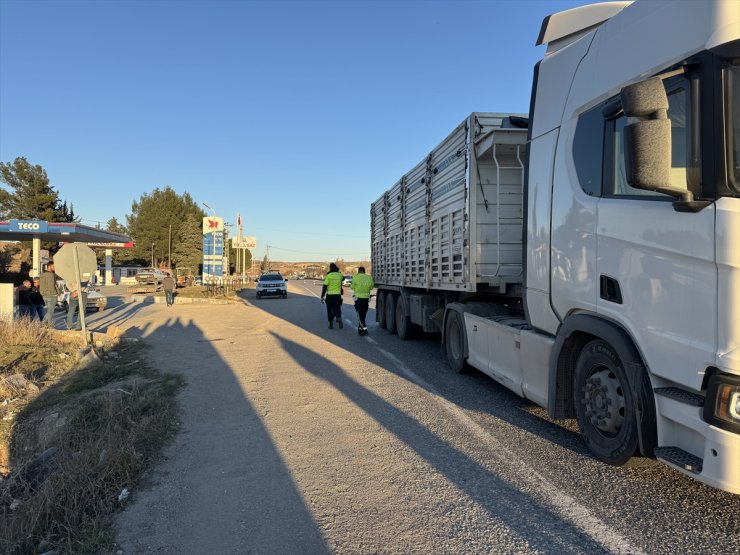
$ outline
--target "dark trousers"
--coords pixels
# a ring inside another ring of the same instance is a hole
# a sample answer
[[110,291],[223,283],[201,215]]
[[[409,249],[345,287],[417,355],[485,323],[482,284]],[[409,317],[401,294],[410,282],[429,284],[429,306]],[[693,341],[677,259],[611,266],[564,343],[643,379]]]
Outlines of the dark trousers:
[[339,321],[341,318],[341,309],[342,299],[341,295],[331,295],[327,294],[325,297],[325,302],[327,310],[327,315],[329,323],[333,322],[335,317]]
[[166,303],[168,306],[174,304],[174,291],[172,290],[165,290]]
[[369,299],[361,299],[359,298],[355,300],[355,307],[358,314],[360,324],[362,327],[366,327],[365,319],[368,311]]
[[57,296],[43,296],[46,307],[46,311],[44,317],[44,322],[50,325],[54,324],[53,323],[54,315],[54,310],[56,306]]

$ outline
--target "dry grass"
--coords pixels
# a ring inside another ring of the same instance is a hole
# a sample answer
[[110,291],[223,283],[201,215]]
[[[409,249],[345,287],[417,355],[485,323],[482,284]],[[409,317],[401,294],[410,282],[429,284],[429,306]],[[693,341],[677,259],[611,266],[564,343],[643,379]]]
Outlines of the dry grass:
[[50,328],[43,325],[37,320],[31,320],[27,318],[21,318],[13,320],[6,320],[0,319],[0,346],[15,346],[26,345],[31,346],[51,342],[54,331]]
[[[88,368],[46,371],[45,378],[32,382],[38,391],[27,392],[23,401],[10,403],[16,412],[10,433],[5,438],[12,474],[0,483],[0,553],[38,553],[40,549],[55,549],[65,553],[103,553],[112,551],[111,516],[122,504],[118,499],[123,489],[133,490],[144,469],[156,458],[162,445],[177,427],[177,413],[174,396],[181,384],[179,377],[159,373],[144,364],[144,347],[139,344],[126,344],[109,357]],[[10,337],[38,337],[34,347],[13,346],[17,355],[21,350],[45,353],[59,359],[58,344],[53,333],[45,336],[43,330],[3,331]],[[33,461],[49,447],[57,450],[40,481],[33,469]],[[27,368],[23,374],[32,381],[34,373]]]

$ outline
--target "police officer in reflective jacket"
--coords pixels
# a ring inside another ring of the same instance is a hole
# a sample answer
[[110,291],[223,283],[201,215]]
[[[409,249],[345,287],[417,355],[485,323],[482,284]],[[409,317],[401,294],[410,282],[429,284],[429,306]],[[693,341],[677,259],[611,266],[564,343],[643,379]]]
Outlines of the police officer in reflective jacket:
[[330,263],[330,271],[325,277],[321,295],[321,302],[326,304],[329,329],[333,329],[334,320],[341,329],[343,325],[341,314],[342,294],[342,283],[344,278],[336,264]]
[[365,267],[358,267],[358,274],[353,278],[351,286],[354,292],[355,300],[355,307],[359,317],[358,332],[359,335],[367,335],[367,329],[365,320],[368,310],[369,300],[371,292],[375,285],[372,277],[365,273]]

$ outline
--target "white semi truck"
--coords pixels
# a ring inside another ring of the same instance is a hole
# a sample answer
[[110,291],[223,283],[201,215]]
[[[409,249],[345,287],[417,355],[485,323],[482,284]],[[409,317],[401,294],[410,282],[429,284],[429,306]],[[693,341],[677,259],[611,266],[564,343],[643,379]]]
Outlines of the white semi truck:
[[371,206],[373,275],[378,286],[376,317],[381,325],[405,339],[420,331],[439,331],[449,363],[457,371],[473,366],[520,395],[548,409],[551,418],[576,418],[589,449],[604,462],[620,466],[634,456],[654,457],[709,485],[740,494],[740,0],[642,0],[593,4],[546,17],[537,44],[547,44],[546,54],[535,68],[529,114],[474,113]]

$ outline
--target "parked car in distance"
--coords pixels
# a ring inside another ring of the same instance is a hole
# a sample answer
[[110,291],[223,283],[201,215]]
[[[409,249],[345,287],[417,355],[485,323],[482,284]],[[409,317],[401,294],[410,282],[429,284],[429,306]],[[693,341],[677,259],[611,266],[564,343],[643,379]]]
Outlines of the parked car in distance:
[[[86,294],[87,300],[86,307],[86,311],[94,310],[99,312],[104,310],[107,306],[107,297],[96,288],[89,286]],[[62,290],[57,299],[57,308],[58,308],[67,312],[70,293],[64,280],[59,280],[58,283]]]
[[342,284],[343,287],[350,287],[352,283],[352,276],[350,275],[344,275],[344,278]]
[[256,295],[258,299],[267,296],[280,296],[283,298],[287,298],[287,288],[286,281],[280,273],[266,273],[261,275],[258,279],[256,287]]
[[167,274],[163,271],[159,269],[150,267],[148,268],[142,268],[138,270],[135,277],[137,281],[141,284],[157,284],[161,283]]

